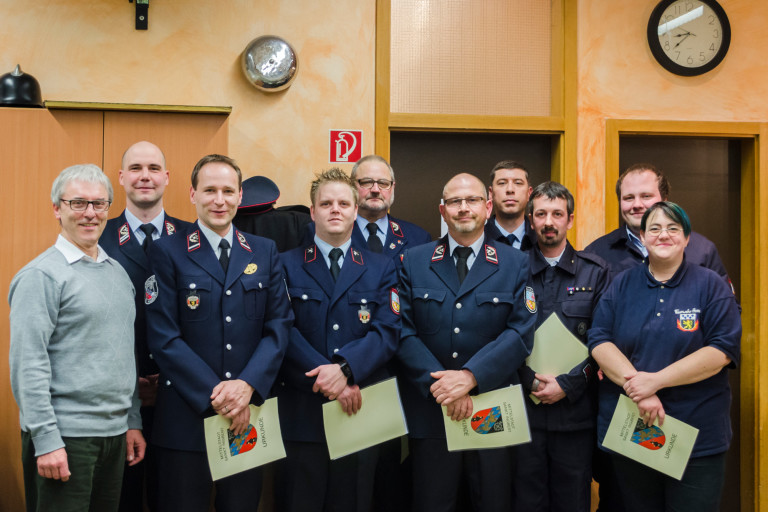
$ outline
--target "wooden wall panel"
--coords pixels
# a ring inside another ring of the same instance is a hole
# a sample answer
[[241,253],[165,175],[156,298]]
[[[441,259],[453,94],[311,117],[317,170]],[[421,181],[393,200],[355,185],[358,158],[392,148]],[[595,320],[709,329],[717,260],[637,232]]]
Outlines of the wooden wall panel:
[[[228,154],[228,115],[136,112],[105,112],[104,117],[104,168],[116,189],[115,200],[109,216],[114,217],[125,208],[125,196],[118,182],[118,172],[121,166],[121,159],[124,152],[130,145],[138,141],[147,140],[157,145],[165,154],[167,167],[170,171],[170,182],[164,197],[164,206],[172,216],[191,221],[196,218],[195,210],[189,199],[190,175],[195,163],[202,157],[211,153]],[[246,166],[239,162],[241,169],[247,174]],[[238,155],[229,155],[236,159]]]
[[4,187],[3,199],[0,203],[0,241],[0,289],[3,295],[0,305],[0,415],[0,509],[9,511],[23,510],[23,489],[18,411],[10,389],[8,358],[9,346],[9,308],[7,300],[7,291],[13,275],[30,260],[54,243],[60,230],[52,211],[50,196],[52,182],[61,170],[70,165],[81,163],[102,163],[102,112],[50,111],[42,109],[18,109],[0,108],[0,174]]

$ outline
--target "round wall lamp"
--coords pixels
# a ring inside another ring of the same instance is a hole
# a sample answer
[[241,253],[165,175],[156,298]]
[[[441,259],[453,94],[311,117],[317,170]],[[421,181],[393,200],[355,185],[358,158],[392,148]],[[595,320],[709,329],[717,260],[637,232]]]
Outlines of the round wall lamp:
[[267,35],[256,38],[249,43],[244,50],[241,57],[241,67],[246,78],[254,87],[264,92],[275,92],[287,89],[294,80],[298,70],[298,60],[294,50],[287,41],[276,36]]

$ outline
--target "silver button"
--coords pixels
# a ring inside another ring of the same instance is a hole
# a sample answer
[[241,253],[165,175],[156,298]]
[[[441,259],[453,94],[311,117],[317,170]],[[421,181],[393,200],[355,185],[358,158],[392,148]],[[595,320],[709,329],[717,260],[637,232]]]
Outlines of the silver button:
[[496,297],[495,296],[492,300],[493,303],[498,303],[499,301],[500,300]]
[[659,317],[660,316],[660,312],[657,312],[656,316]]
[[663,285],[661,285],[660,288],[663,289],[666,287]]
[[338,324],[333,324],[332,328],[333,328],[334,331],[338,331],[340,327],[339,326]]
[[461,303],[457,303],[455,307],[457,308],[455,309],[460,309],[462,308],[462,304]]
[[334,348],[333,353],[335,354],[339,352],[339,349],[338,348]]
[[456,334],[460,333],[460,328],[456,327],[454,329],[454,333],[456,333]]
[[166,386],[170,386],[171,385],[171,381],[169,380],[166,381]]
[[263,287],[261,282],[259,282],[259,288],[262,289],[262,287]]
[[232,345],[231,344],[227,344],[226,347],[227,350],[231,350],[232,349]]
[[361,298],[361,303],[363,304],[367,304],[367,300],[363,298],[362,300]]
[[232,293],[232,291],[230,290],[226,290],[225,294],[228,296],[230,296]]
[[230,316],[226,316],[225,319],[227,323],[231,323],[231,318]]
[[664,299],[660,299],[660,302],[663,303],[664,301]]
[[196,284],[194,283],[190,283],[189,287],[190,289],[194,289],[196,288]]
[[226,372],[225,375],[226,378],[231,378],[231,374],[230,372]]
[[458,356],[458,353],[456,352],[455,351],[452,355],[452,356],[455,360]]
[[149,356],[150,359],[154,359],[153,354],[150,353]]
[[426,293],[424,295],[424,299],[427,299],[429,295],[430,294]]

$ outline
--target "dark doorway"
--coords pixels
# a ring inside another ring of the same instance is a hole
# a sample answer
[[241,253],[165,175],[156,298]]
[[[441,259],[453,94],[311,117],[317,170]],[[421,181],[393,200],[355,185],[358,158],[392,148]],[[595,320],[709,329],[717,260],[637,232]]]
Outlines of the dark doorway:
[[440,236],[440,218],[438,209],[444,184],[455,174],[467,172],[477,176],[487,185],[491,168],[500,160],[517,160],[529,169],[531,186],[550,179],[553,135],[523,135],[517,134],[424,132],[392,132],[391,137],[390,160],[396,175],[396,196],[392,211],[393,215],[415,223],[428,230],[434,239]]
[[[694,229],[714,242],[732,281],[738,297],[740,286],[740,202],[741,141],[718,138],[647,136],[620,136],[620,172],[635,163],[652,163],[666,174],[671,184],[670,200],[680,204],[688,214]],[[739,434],[740,414],[740,374],[738,370],[729,372],[732,394],[731,418],[734,435],[727,458],[726,478],[720,511],[735,512],[740,510],[740,466],[739,462],[740,442]]]

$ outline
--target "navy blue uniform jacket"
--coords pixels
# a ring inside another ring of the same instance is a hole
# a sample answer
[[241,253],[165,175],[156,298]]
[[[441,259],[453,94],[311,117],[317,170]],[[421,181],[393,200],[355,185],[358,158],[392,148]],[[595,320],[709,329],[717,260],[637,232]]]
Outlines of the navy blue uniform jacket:
[[272,241],[235,230],[228,269],[225,274],[212,248],[195,222],[184,236],[167,237],[153,244],[150,257],[157,284],[156,298],[147,298],[149,346],[160,369],[160,377],[153,436],[153,443],[174,450],[204,451],[203,418],[213,414],[210,404],[211,390],[221,381],[240,378],[256,388],[251,402],[258,405],[268,397],[284,355],[293,318],[275,245]]
[[532,349],[536,307],[532,289],[527,287],[529,267],[527,255],[520,251],[487,239],[465,279],[460,286],[454,258],[448,253],[448,236],[438,241],[408,250],[404,258],[400,281],[400,297],[402,308],[402,330],[400,346],[397,353],[402,373],[401,391],[411,437],[419,438],[445,438],[441,407],[435,401],[428,388],[436,381],[429,374],[436,371],[469,369],[478,383],[476,391],[482,393],[520,382],[516,373]]
[[389,258],[350,246],[345,256],[338,279],[334,284],[329,268],[316,246],[313,244],[305,248],[298,248],[281,254],[295,319],[286,356],[275,393],[279,399],[281,427],[284,438],[292,441],[325,442],[321,405],[327,401],[323,395],[312,391],[315,378],[306,377],[304,373],[324,364],[346,360],[352,372],[353,383],[363,387],[390,377],[385,366],[395,352],[400,336],[399,302],[396,288],[397,278],[393,261]]
[[[123,212],[119,217],[108,220],[105,229],[100,238],[99,243],[109,256],[117,260],[129,275],[136,292],[136,318],[134,324],[138,375],[142,377],[157,374],[159,370],[157,365],[151,357],[147,342],[145,300],[145,283],[152,273],[150,269],[149,259],[133,234]],[[161,238],[185,233],[191,223],[170,217],[166,214],[164,220],[164,227],[159,234]]]
[[[569,241],[556,267],[551,267],[537,246],[528,252],[531,268],[531,282],[535,292],[538,306],[537,328],[555,313],[570,332],[587,346],[587,331],[590,327],[593,313],[609,282],[608,269],[604,261],[596,255],[574,250]],[[597,365],[591,358],[587,358],[568,373],[556,376],[556,380],[567,396],[554,404],[535,404],[526,396],[525,400],[529,413],[529,423],[531,427],[551,431],[569,431],[592,428],[596,425],[597,403]],[[535,372],[525,364],[518,372],[526,395],[530,393]]]

